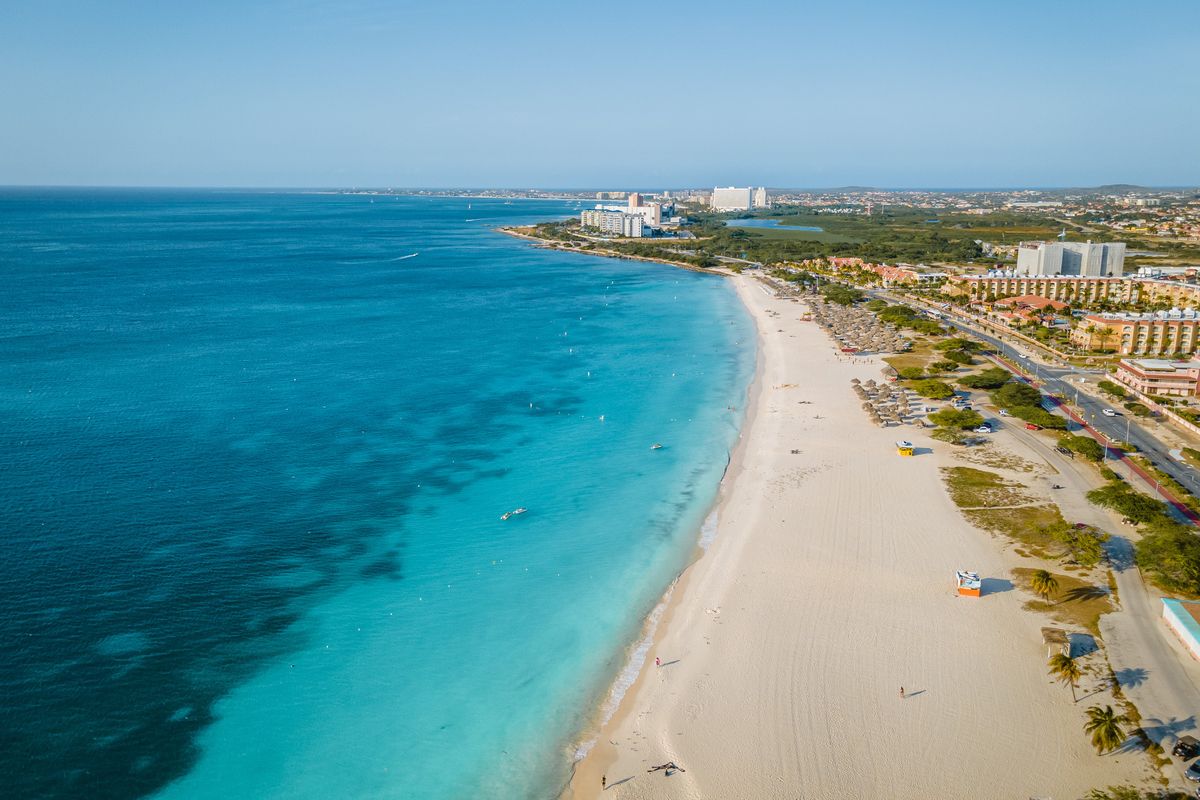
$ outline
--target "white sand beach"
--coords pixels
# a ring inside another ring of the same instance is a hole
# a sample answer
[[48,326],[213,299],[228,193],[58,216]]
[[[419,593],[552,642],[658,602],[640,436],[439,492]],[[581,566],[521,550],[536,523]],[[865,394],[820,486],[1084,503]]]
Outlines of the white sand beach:
[[[679,582],[642,674],[577,770],[567,796],[578,798],[1076,798],[1095,786],[1145,781],[1151,772],[1140,750],[1097,757],[1083,732],[1084,709],[1104,696],[1073,704],[1070,691],[1049,678],[1039,628],[1052,622],[1021,607],[1027,597],[1007,583],[1013,557],[988,535],[968,525],[947,495],[938,468],[955,463],[947,445],[931,440],[915,427],[879,428],[869,423],[850,387],[851,378],[880,378],[881,363],[852,363],[838,358],[822,329],[800,319],[805,305],[769,295],[756,278],[732,278],[759,326],[760,380],[738,454],[722,486],[717,539]],[[954,570],[975,569],[986,579],[984,598],[957,597]],[[903,437],[916,442],[917,457],[899,458],[892,443]],[[685,769],[669,776],[647,769],[670,761]]]

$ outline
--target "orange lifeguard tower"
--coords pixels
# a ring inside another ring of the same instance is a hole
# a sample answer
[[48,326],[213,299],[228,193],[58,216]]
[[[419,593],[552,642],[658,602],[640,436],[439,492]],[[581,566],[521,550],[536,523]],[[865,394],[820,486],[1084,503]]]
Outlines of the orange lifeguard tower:
[[958,594],[963,596],[980,597],[981,595],[982,582],[978,574],[973,572],[958,570],[956,573],[956,582]]

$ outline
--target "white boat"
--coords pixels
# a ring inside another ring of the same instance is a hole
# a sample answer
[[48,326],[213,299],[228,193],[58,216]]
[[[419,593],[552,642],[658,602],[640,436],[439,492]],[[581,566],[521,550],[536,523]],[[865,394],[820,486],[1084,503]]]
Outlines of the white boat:
[[506,521],[512,517],[518,515],[526,513],[528,509],[520,507],[505,513],[501,517],[501,521]]
[[662,449],[663,445],[659,443],[656,443],[651,446],[650,450],[655,450]]

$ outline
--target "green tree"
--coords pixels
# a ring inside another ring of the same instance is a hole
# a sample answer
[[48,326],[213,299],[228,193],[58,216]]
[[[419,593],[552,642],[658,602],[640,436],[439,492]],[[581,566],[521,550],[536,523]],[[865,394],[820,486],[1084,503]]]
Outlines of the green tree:
[[986,369],[976,375],[968,375],[958,379],[959,385],[975,389],[996,389],[1006,384],[1011,376],[1006,369],[999,367]]
[[977,427],[984,422],[983,416],[972,410],[963,410],[946,408],[930,414],[927,419],[939,427],[963,430],[969,430]]
[[934,379],[912,381],[911,388],[923,397],[931,399],[947,399],[954,396],[954,390],[950,385],[942,381]]
[[1031,587],[1035,594],[1043,598],[1044,600],[1049,601],[1050,596],[1056,593],[1058,589],[1058,582],[1048,570],[1043,569],[1039,569],[1032,574],[1030,580]]
[[1126,390],[1121,386],[1114,382],[1106,380],[1102,380],[1097,383],[1098,388],[1102,391],[1110,395],[1120,398],[1125,398],[1127,394]]
[[1008,409],[1021,406],[1038,407],[1041,402],[1041,393],[1035,388],[1024,383],[1016,382],[1010,382],[991,393],[991,399],[999,407]]
[[1200,540],[1191,526],[1180,524],[1162,515],[1146,524],[1142,537],[1135,545],[1137,563],[1159,585],[1168,590],[1200,594]]
[[1110,539],[1108,534],[1088,526],[1075,526],[1062,521],[1040,528],[1041,532],[1048,536],[1063,547],[1062,557],[1080,565],[1089,568],[1100,562],[1104,554],[1102,544]]
[[922,368],[916,367],[903,367],[897,370],[897,375],[901,378],[909,380],[918,380],[925,377],[925,372]]
[[1069,685],[1072,692],[1073,702],[1077,702],[1076,688],[1082,676],[1082,670],[1074,659],[1063,653],[1057,653],[1049,659],[1050,674],[1058,678],[1060,682]]
[[1087,712],[1088,720],[1084,727],[1085,732],[1091,734],[1091,742],[1099,754],[1103,754],[1119,748],[1126,738],[1126,734],[1123,726],[1128,725],[1130,721],[1127,716],[1118,714],[1108,705],[1103,708],[1096,706],[1089,708]]
[[969,353],[978,352],[985,348],[982,344],[973,340],[962,337],[951,338],[933,345],[934,349],[942,351],[950,351],[957,350]]

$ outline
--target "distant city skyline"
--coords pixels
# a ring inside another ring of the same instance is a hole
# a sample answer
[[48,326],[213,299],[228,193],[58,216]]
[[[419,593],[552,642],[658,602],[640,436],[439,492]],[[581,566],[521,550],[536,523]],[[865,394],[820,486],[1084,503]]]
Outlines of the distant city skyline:
[[[1170,0],[1141,15],[1119,2],[1009,3],[1002,13],[952,2],[856,2],[800,9],[764,3],[645,6],[621,23],[600,21],[589,9],[539,2],[518,5],[446,2],[434,6],[358,1],[158,6],[121,2],[99,5],[69,1],[10,8],[0,29],[0,94],[8,124],[0,127],[0,185],[80,185],[238,187],[526,187],[530,188],[758,186],[821,189],[856,185],[888,189],[1071,188],[1123,183],[1152,187],[1200,186],[1200,91],[1200,3]],[[586,76],[619,66],[631,79],[618,89]],[[738,61],[712,57],[731,48],[755,55]]]

